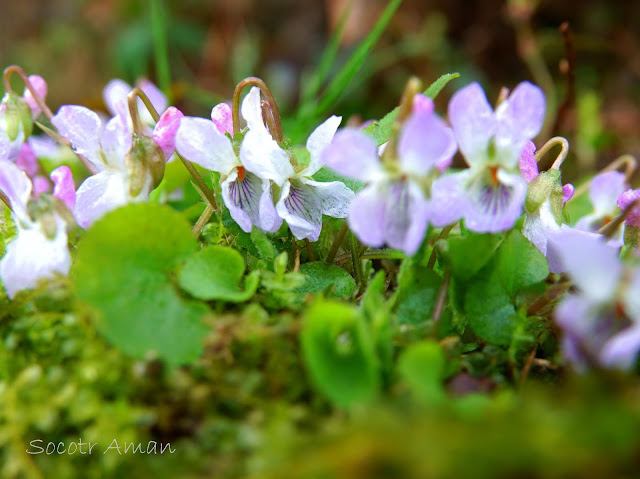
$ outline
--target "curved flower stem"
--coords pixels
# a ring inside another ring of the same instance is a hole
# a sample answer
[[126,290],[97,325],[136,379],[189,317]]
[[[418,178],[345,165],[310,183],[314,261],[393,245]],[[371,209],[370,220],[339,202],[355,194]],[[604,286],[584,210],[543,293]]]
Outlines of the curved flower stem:
[[265,82],[261,79],[257,77],[248,77],[239,82],[234,91],[232,103],[232,111],[233,131],[234,135],[240,131],[239,121],[240,103],[240,97],[243,90],[248,86],[257,86],[265,96],[271,108],[275,129],[270,133],[275,134],[275,138],[280,144],[283,140],[283,134],[280,113],[276,102]]
[[[454,228],[457,222],[443,228],[440,233],[436,241],[436,242],[443,239],[447,238],[450,231]],[[433,269],[437,258],[435,244],[433,248],[428,261],[427,268]]]
[[50,122],[53,117],[53,114],[44,101],[39,95],[31,83],[28,77],[22,68],[16,65],[12,65],[4,69],[3,79],[5,92],[13,92],[10,79],[12,74],[17,74],[21,79],[25,86],[30,92],[45,116]]
[[[598,174],[617,170],[624,165],[625,169],[625,173],[626,181],[629,182],[637,167],[637,161],[635,157],[629,154],[626,154],[619,157],[597,173]],[[588,190],[592,180],[589,180],[575,189],[574,198],[583,194]]]
[[326,263],[333,263],[336,255],[348,231],[348,224],[346,220],[345,220],[336,237],[325,260]]
[[[132,121],[134,134],[139,137],[143,136],[143,128],[138,109],[137,104],[137,99],[139,94],[142,90],[138,88],[134,88],[127,96],[127,100],[129,112],[130,117]],[[152,114],[154,121],[158,121],[159,117],[152,105],[155,115]]]
[[552,164],[551,169],[559,169],[566,158],[568,154],[569,150],[569,143],[567,139],[560,136],[556,136],[547,141],[535,154],[536,162],[539,162],[546,153],[552,148],[557,145],[561,145],[561,150],[556,159]]
[[362,271],[361,258],[359,254],[359,246],[358,241],[354,233],[352,231],[350,234],[351,251],[352,263],[355,276],[356,282],[358,288],[358,292],[360,292],[363,286],[363,280]]
[[[176,150],[175,154],[179,158],[194,180],[211,207],[215,210],[217,204],[214,193],[205,182],[203,178],[191,162],[182,157]],[[128,101],[130,113],[134,122],[134,132],[136,128],[134,116],[138,117],[136,97],[140,98],[156,123],[159,120],[160,116],[148,97],[141,89],[136,87],[132,89],[128,96]],[[135,110],[135,114],[132,113],[132,107]],[[143,127],[139,124],[140,132]]]
[[629,204],[622,212],[611,221],[605,225],[600,228],[597,233],[609,238],[613,235],[618,228],[625,220],[633,208],[640,207],[640,199],[638,199]]

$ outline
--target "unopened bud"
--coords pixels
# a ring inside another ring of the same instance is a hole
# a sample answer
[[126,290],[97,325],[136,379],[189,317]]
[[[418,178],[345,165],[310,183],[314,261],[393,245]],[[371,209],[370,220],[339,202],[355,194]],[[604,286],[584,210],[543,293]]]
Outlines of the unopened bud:
[[147,181],[147,176],[150,175],[152,189],[158,186],[164,176],[165,162],[164,156],[161,149],[152,138],[145,136],[135,137],[131,150],[127,154],[125,158],[125,164],[129,172],[129,181],[130,195],[134,198],[138,196],[142,191]]
[[23,135],[20,140],[20,144],[33,132],[33,121],[31,109],[28,104],[23,98],[12,92],[5,93],[5,95],[0,106],[0,114],[4,122],[4,129],[10,141],[12,142],[16,141],[21,133]]
[[563,188],[561,181],[561,172],[555,169],[551,169],[541,173],[529,183],[525,204],[527,211],[531,214],[535,213],[542,205],[545,201],[549,200],[551,205],[552,212],[558,224],[562,223]]

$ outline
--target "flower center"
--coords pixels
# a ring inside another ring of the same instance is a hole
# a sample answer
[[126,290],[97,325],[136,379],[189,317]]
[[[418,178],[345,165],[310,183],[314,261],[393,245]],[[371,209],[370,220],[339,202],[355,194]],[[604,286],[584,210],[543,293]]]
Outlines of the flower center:
[[489,169],[491,176],[491,180],[494,187],[498,185],[499,184],[498,173],[498,167],[496,166],[490,166]]
[[238,178],[240,181],[244,181],[245,177],[245,168],[242,166],[238,166],[237,169],[237,174]]

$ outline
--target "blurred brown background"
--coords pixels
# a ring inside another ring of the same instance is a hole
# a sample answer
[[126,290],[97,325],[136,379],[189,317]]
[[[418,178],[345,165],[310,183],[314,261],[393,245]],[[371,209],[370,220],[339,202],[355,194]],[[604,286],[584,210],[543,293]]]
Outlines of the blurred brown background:
[[[512,87],[525,78],[541,84],[550,95],[550,107],[558,107],[567,96],[566,78],[558,69],[567,52],[558,28],[565,20],[571,24],[575,54],[575,98],[557,129],[572,141],[573,151],[584,167],[607,162],[617,155],[627,152],[640,156],[640,1],[593,1],[405,0],[354,82],[335,109],[343,115],[358,114],[365,118],[378,117],[393,107],[408,76],[415,73],[428,83],[448,71],[459,71],[462,77],[450,85],[436,102],[440,113],[446,113],[446,102],[455,89],[475,79],[483,83],[492,101],[502,85]],[[168,0],[164,2],[167,20],[172,89],[177,104],[192,114],[206,115],[214,102],[230,98],[235,82],[252,73],[268,81],[285,113],[295,108],[301,75],[315,66],[348,0]],[[80,103],[100,109],[102,87],[110,78],[120,77],[132,82],[137,76],[155,77],[149,8],[151,0],[4,0],[0,25],[0,57],[3,65],[18,63],[29,73],[43,74],[50,86],[49,102],[53,109],[64,103]],[[383,0],[354,0],[336,67],[344,62],[360,40],[369,32],[387,2]]]

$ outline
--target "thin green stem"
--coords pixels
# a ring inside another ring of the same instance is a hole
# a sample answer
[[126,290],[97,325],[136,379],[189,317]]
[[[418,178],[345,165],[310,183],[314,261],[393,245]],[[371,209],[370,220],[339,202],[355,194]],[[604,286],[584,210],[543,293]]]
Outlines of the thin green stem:
[[129,114],[132,121],[134,134],[140,138],[143,134],[143,128],[138,109],[137,104],[138,92],[135,90],[139,90],[137,87],[128,94],[127,99]]
[[192,230],[192,232],[195,238],[199,237],[204,227],[208,222],[212,215],[214,211],[213,207],[209,203],[197,221]]
[[352,231],[350,234],[351,252],[353,268],[358,289],[359,293],[363,286],[363,281],[361,259],[359,253],[359,246],[358,241],[354,233]]
[[543,156],[552,148],[557,145],[561,145],[561,150],[556,159],[552,164],[551,169],[559,169],[566,158],[568,154],[569,150],[569,143],[567,139],[560,136],[556,136],[547,141],[535,154],[536,162],[540,162]]
[[21,79],[25,86],[29,91],[45,116],[50,122],[53,117],[53,114],[44,101],[39,95],[31,83],[23,69],[16,65],[12,65],[4,69],[3,79],[5,92],[12,92],[13,90],[11,86],[10,78],[12,74],[17,74]]
[[171,88],[171,80],[168,53],[166,16],[166,10],[164,0],[149,0],[150,5],[151,23],[154,48],[154,52],[158,85],[167,97],[170,104]]
[[313,248],[309,240],[305,238],[304,241],[308,257],[308,260],[312,262],[315,261],[315,256],[313,250]]
[[9,199],[1,189],[0,192],[0,200],[4,203],[5,203],[8,208],[13,211],[10,200]]
[[[436,242],[443,239],[447,238],[449,233],[457,223],[449,225],[442,229],[436,241]],[[432,269],[434,268],[437,256],[436,253],[436,249],[435,244],[428,261],[427,268]]]
[[622,212],[611,221],[600,228],[597,232],[608,238],[612,237],[614,235],[618,228],[625,220],[633,208],[640,207],[640,199],[633,202],[626,207],[623,212]]
[[346,220],[345,220],[336,237],[331,247],[326,259],[326,263],[333,263],[337,253],[348,231],[348,224]]
[[432,316],[433,322],[435,323],[439,322],[443,312],[449,283],[450,282],[451,272],[447,269],[444,276],[442,284],[438,292]]

